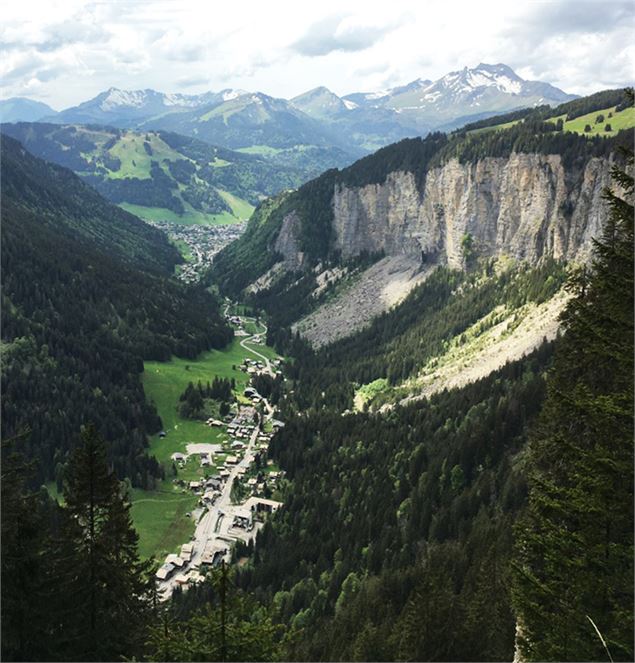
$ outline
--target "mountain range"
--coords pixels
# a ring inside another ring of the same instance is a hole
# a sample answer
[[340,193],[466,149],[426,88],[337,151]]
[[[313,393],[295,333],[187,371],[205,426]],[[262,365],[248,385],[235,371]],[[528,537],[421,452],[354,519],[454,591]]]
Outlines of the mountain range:
[[22,101],[6,100],[0,108],[3,122],[43,120],[62,124],[95,123],[122,128],[166,130],[198,138],[215,145],[259,153],[268,158],[282,159],[293,164],[307,160],[306,149],[326,151],[326,165],[340,167],[367,153],[404,137],[422,135],[437,129],[449,130],[466,123],[511,110],[538,105],[562,103],[575,97],[547,83],[524,80],[505,64],[490,65],[481,63],[477,67],[451,72],[437,80],[418,79],[408,84],[377,92],[349,94],[341,97],[324,87],[319,87],[288,100],[272,97],[264,93],[230,89],[196,95],[166,94],[149,89],[132,91],[111,88],[80,104],[57,113],[47,113],[45,108],[33,109]]

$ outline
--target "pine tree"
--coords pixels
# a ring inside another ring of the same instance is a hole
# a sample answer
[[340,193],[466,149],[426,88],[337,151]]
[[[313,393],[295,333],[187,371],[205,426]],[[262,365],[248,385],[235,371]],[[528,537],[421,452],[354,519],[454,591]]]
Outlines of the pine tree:
[[1,504],[1,534],[2,538],[1,577],[2,599],[1,604],[2,660],[42,660],[47,657],[48,629],[47,608],[43,599],[43,587],[47,561],[45,550],[47,524],[42,515],[37,495],[26,488],[26,480],[30,473],[30,465],[25,462],[18,450],[26,435],[2,441],[2,458]]
[[[561,318],[566,332],[558,347],[540,423],[530,444],[529,463],[530,492],[527,513],[517,528],[514,599],[522,634],[518,644],[528,660],[607,660],[633,660],[633,229],[633,176],[616,169],[613,175],[625,193],[620,197],[610,190],[604,195],[612,212],[599,241],[595,241],[595,258],[591,268],[572,280],[573,297]],[[632,153],[626,159],[632,168]]]
[[64,493],[67,516],[65,536],[69,553],[60,575],[66,575],[68,583],[64,594],[73,597],[66,632],[72,656],[88,660],[115,660],[125,653],[128,657],[137,650],[141,632],[145,625],[149,609],[148,575],[149,565],[139,561],[137,549],[138,536],[132,526],[129,504],[121,493],[120,485],[107,462],[104,442],[91,425],[82,430],[82,441],[71,457],[67,473]]
[[237,591],[232,578],[224,564],[211,574],[210,582],[213,588],[213,601],[198,611],[186,621],[171,621],[166,612],[161,624],[152,627],[149,631],[148,647],[151,660],[208,661],[268,661],[277,660],[278,648],[278,628],[274,625],[265,610]]

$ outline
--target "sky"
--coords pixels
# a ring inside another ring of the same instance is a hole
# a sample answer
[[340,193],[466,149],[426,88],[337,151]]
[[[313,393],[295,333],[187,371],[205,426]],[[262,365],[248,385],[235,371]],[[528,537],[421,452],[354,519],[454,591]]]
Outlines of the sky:
[[602,89],[634,84],[635,76],[635,1],[631,0],[460,0],[320,0],[316,2],[296,0],[114,0],[91,2],[84,0],[14,0],[4,3],[0,15],[0,98],[23,96],[42,101],[59,110],[82,102],[109,88],[136,89],[150,88],[165,92],[192,94],[233,87],[288,98],[323,84],[339,95],[360,91],[376,91],[422,78],[436,79],[451,71],[484,63],[506,63],[525,79],[546,81],[570,93],[587,94]]

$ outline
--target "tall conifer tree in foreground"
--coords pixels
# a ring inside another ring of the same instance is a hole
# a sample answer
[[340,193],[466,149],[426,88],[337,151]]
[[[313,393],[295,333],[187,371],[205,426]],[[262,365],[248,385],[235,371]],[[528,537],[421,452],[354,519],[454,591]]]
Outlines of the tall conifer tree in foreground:
[[90,425],[82,433],[82,443],[73,454],[66,477],[65,496],[67,516],[67,540],[69,558],[63,571],[69,579],[68,596],[72,596],[74,611],[69,617],[65,634],[74,657],[84,660],[117,660],[124,654],[130,656],[137,650],[141,632],[145,626],[148,613],[148,565],[139,561],[137,550],[138,537],[132,526],[129,504],[121,493],[120,485],[107,462],[104,442]]
[[627,157],[627,172],[614,169],[614,178],[624,192],[619,196],[608,190],[605,196],[611,213],[600,240],[595,242],[595,257],[591,269],[572,281],[573,297],[562,316],[565,334],[559,345],[543,412],[529,449],[530,494],[526,513],[516,530],[516,549],[514,598],[520,626],[519,646],[525,659],[569,661],[596,660],[633,660],[633,204],[632,152]]

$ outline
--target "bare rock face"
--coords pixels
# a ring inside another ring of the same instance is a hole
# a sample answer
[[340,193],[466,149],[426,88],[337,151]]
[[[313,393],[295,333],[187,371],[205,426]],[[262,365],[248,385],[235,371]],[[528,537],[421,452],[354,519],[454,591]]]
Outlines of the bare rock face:
[[383,250],[388,255],[408,254],[421,256],[459,268],[463,262],[461,239],[467,234],[471,235],[476,253],[481,256],[506,255],[533,263],[545,256],[583,261],[590,255],[592,237],[597,235],[608,212],[602,198],[603,189],[610,184],[610,162],[606,159],[592,158],[577,179],[566,173],[559,155],[513,154],[508,158],[485,158],[473,164],[460,164],[456,159],[429,171],[422,192],[417,186],[414,175],[408,172],[390,173],[385,183],[356,188],[336,185],[333,199],[335,245],[346,258],[364,251],[373,252]]
[[300,246],[296,234],[300,223],[300,219],[295,211],[292,211],[283,218],[282,224],[274,246],[274,250],[282,255],[285,269],[288,271],[294,271],[298,269],[302,266],[304,255],[300,250]]

